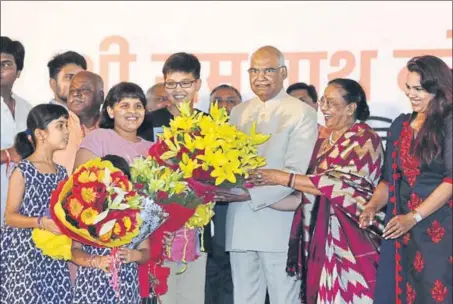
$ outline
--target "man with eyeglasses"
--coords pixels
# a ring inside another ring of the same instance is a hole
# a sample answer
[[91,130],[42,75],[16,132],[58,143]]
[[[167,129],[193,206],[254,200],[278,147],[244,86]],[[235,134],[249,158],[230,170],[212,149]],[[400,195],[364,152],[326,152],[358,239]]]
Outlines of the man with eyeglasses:
[[13,165],[20,162],[21,158],[14,147],[14,142],[16,134],[27,129],[26,122],[28,114],[32,107],[27,101],[12,92],[15,81],[19,78],[24,66],[25,49],[21,42],[13,40],[5,36],[1,36],[0,45],[0,62],[1,66],[0,75],[1,79],[0,83],[1,95],[1,174],[0,178],[1,180],[0,229],[4,223],[4,215],[8,186],[8,173],[12,172]]
[[232,109],[237,105],[242,102],[242,97],[238,90],[232,86],[226,84],[222,84],[213,89],[210,95],[210,105],[217,103],[220,108],[225,108],[229,115]]
[[[201,86],[201,81],[200,77],[201,65],[197,57],[191,54],[182,52],[173,54],[165,61],[162,72],[163,72],[165,89],[169,102],[166,109],[170,114],[167,121],[162,121],[162,126],[169,126],[169,123],[172,118],[181,114],[177,108],[177,106],[184,101],[189,101],[193,109],[194,99]],[[207,256],[206,252],[201,252],[201,254],[196,260],[188,262],[186,270],[182,273],[178,274],[182,266],[175,262],[168,259],[164,261],[164,266],[170,268],[170,274],[167,281],[168,287],[168,292],[159,298],[162,304],[175,304],[180,303],[201,304],[205,304],[205,288],[206,266]],[[198,230],[190,231],[185,235],[182,229],[174,234],[167,234],[166,242],[172,246],[178,246],[178,249],[185,241],[185,237],[196,243],[190,245],[200,246],[201,242],[200,238],[200,234]],[[210,225],[205,227],[203,235],[203,243],[206,250],[210,250],[211,244],[211,236]],[[145,268],[148,272],[148,264],[139,266],[142,274]],[[146,286],[141,285],[141,294],[147,294]],[[160,111],[165,109],[153,112],[153,117]]]
[[[300,200],[296,195],[292,195],[294,191],[288,182],[288,187],[277,186],[257,187],[246,190],[243,194],[233,194],[224,190],[218,190],[216,194],[218,200],[229,202],[226,224],[226,248],[230,253],[230,258],[234,288],[234,304],[264,303],[267,287],[271,304],[299,304],[300,281],[287,275],[286,270],[289,237],[294,212],[290,211]],[[259,155],[266,158],[266,168],[278,168],[295,173],[306,173],[317,136],[317,114],[313,108],[286,93],[283,85],[287,72],[283,55],[279,50],[271,46],[264,46],[252,54],[249,75],[250,86],[257,96],[233,108],[230,119],[231,123],[244,132],[249,132],[253,122],[257,124],[256,128],[258,132],[272,135],[270,139],[258,148]]]
[[[228,203],[217,201],[214,209],[213,226],[214,234],[212,238],[212,250],[208,255],[206,276],[205,303],[226,304],[233,304],[233,284],[231,274],[231,270],[229,253],[225,249],[225,236],[226,216],[228,208]],[[232,86],[223,83],[212,90],[210,96],[210,107],[216,102],[220,108],[225,108],[229,115],[233,108],[242,102],[242,97],[238,90]]]

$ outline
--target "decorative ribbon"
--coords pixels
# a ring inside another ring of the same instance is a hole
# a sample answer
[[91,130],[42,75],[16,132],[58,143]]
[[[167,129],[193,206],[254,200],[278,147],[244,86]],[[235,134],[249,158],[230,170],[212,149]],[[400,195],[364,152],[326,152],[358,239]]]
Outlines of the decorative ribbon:
[[118,251],[119,251],[117,247],[116,247],[112,249],[111,254],[111,259],[109,267],[112,276],[110,281],[112,285],[115,292],[115,295],[118,299],[120,296],[120,290],[119,292],[120,286],[120,278],[119,274],[122,262],[119,258]]

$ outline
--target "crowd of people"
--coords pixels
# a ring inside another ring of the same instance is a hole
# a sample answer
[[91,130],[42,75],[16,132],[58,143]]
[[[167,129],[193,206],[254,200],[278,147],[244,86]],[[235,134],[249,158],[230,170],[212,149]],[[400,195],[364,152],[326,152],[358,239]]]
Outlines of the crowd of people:
[[[173,54],[165,62],[162,70],[164,82],[155,84],[146,92],[136,84],[127,81],[116,84],[105,95],[103,78],[88,70],[84,57],[72,50],[59,54],[48,62],[50,88],[54,94],[51,100],[34,106],[13,92],[14,84],[24,70],[25,49],[21,42],[1,36],[1,180],[0,303],[67,304],[153,303],[172,304],[273,304],[322,303],[379,304],[402,303],[409,304],[452,303],[453,266],[452,231],[452,71],[443,60],[429,55],[414,57],[407,63],[406,94],[412,106],[412,113],[402,113],[392,122],[385,148],[380,137],[366,122],[370,114],[366,95],[361,85],[353,79],[333,78],[319,96],[314,86],[297,82],[285,89],[283,85],[288,73],[283,54],[273,46],[263,46],[252,54],[248,71],[253,98],[243,102],[240,92],[229,84],[220,84],[210,92],[210,104],[216,103],[230,114],[230,123],[246,133],[255,122],[257,132],[271,134],[270,139],[259,147],[259,154],[266,158],[266,167],[249,172],[248,182],[255,186],[240,194],[220,189],[216,193],[215,216],[204,232],[185,237],[198,244],[203,242],[205,251],[180,274],[180,264],[169,260],[163,262],[169,268],[168,293],[153,299],[152,287],[139,285],[139,268],[147,264],[151,254],[149,241],[143,241],[136,250],[121,248],[120,295],[116,296],[109,281],[110,249],[72,242],[72,261],[53,260],[36,248],[32,240],[32,230],[37,227],[58,234],[59,230],[47,212],[51,194],[58,184],[78,167],[95,158],[118,156],[130,163],[137,157],[146,155],[164,126],[180,114],[177,106],[184,101],[193,102],[201,86],[201,64],[196,56],[183,52]],[[163,246],[172,246],[180,236],[178,232],[166,234]],[[317,123],[317,111],[322,112],[326,125]],[[121,170],[128,172],[128,163]]]

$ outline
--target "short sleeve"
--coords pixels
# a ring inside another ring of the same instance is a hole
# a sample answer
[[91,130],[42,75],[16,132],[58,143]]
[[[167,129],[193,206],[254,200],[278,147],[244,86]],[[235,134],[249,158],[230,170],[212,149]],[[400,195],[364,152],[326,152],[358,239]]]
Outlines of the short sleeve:
[[84,149],[88,150],[95,155],[99,157],[103,157],[104,148],[104,144],[105,139],[110,137],[109,136],[105,129],[96,129],[98,130],[94,130],[87,134],[87,135],[82,141],[79,149]]
[[452,183],[452,157],[453,157],[452,153],[453,147],[452,148],[453,142],[453,133],[452,126],[453,128],[452,120],[453,116],[449,116],[447,119],[446,124],[446,129],[444,134],[445,134],[443,146],[443,156],[445,164],[445,167],[444,182]]

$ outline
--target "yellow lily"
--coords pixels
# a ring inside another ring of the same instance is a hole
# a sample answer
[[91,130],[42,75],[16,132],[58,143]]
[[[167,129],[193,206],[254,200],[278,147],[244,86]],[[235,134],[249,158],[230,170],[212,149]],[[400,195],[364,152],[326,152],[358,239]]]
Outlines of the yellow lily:
[[168,147],[169,149],[170,150],[162,154],[161,158],[165,160],[167,160],[171,158],[176,157],[180,149],[180,147],[178,143],[176,138],[175,138],[173,143],[173,141],[169,139],[164,141]]
[[258,134],[256,132],[256,123],[255,120],[252,124],[250,132],[251,143],[254,145],[258,145],[262,144],[267,141],[270,137],[270,135]]
[[210,114],[213,120],[217,123],[223,123],[227,121],[229,117],[225,109],[223,108],[219,108],[217,103],[215,103],[211,105],[210,110]]
[[200,167],[196,160],[194,160],[190,159],[188,155],[185,153],[184,152],[182,156],[182,160],[179,164],[179,168],[184,172],[184,178],[191,178],[194,170]]
[[211,174],[211,176],[216,178],[215,183],[216,187],[217,186],[221,184],[226,180],[230,181],[232,183],[236,183],[236,177],[232,170],[227,166],[220,166],[218,167],[214,167],[214,169]]

